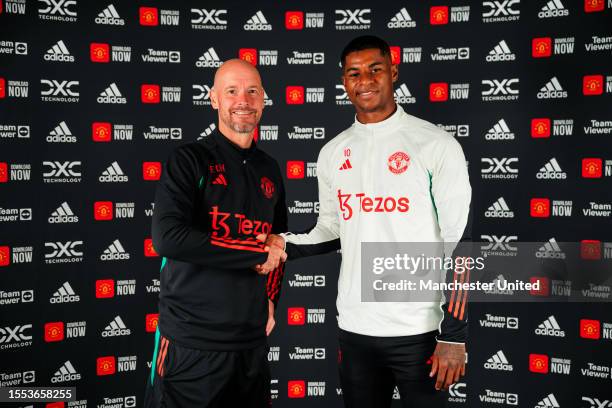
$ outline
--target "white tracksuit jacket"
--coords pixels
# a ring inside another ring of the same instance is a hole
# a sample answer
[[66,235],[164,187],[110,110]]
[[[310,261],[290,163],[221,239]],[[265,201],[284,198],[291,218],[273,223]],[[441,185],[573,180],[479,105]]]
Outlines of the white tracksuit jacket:
[[466,228],[471,198],[471,191],[466,162],[461,146],[452,136],[430,123],[405,113],[398,104],[396,112],[382,122],[363,124],[355,120],[352,126],[327,143],[320,152],[317,167],[320,208],[316,226],[306,234],[283,234],[288,244],[289,259],[310,254],[301,250],[340,238],[342,261],[338,284],[337,308],[339,313],[339,328],[358,334],[383,337],[412,335],[439,330],[438,341],[465,342],[467,323],[451,316],[440,302],[405,302],[361,303],[361,242],[442,242],[450,244],[459,242]]

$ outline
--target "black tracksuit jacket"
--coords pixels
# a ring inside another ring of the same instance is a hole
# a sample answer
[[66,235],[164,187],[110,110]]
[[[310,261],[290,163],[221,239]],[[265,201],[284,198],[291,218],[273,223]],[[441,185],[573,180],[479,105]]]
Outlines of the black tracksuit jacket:
[[202,140],[178,147],[169,157],[156,191],[152,231],[153,244],[157,252],[163,256],[159,302],[159,329],[162,335],[185,347],[207,350],[236,350],[252,348],[266,343],[265,329],[268,313],[268,297],[276,304],[279,298],[283,273],[282,265],[266,277],[258,275],[251,267],[266,262],[267,256],[262,244],[254,239],[259,233],[282,232],[287,231],[287,212],[284,187],[280,170],[276,161],[253,144],[247,150],[238,147],[217,131]]

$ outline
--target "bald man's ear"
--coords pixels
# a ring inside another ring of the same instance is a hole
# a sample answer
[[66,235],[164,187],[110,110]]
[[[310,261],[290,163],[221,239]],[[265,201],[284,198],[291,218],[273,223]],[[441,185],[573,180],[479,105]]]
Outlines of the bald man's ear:
[[219,107],[216,90],[214,86],[213,86],[210,91],[210,95],[211,105],[213,108],[213,109],[218,110],[219,108]]

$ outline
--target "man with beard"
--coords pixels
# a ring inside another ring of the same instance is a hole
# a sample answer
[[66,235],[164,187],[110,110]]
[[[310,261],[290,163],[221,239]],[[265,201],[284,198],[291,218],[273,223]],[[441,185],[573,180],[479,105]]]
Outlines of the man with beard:
[[158,328],[156,334],[152,370],[148,379],[145,400],[145,407],[268,407],[270,399],[270,374],[268,365],[266,337],[274,326],[273,312],[279,297],[285,255],[282,249],[266,247],[262,240],[266,234],[287,230],[287,214],[282,176],[276,161],[257,148],[253,140],[253,132],[261,117],[264,105],[264,91],[259,74],[253,66],[242,60],[229,60],[217,70],[210,96],[212,105],[218,112],[218,130],[202,140],[179,147],[170,155],[156,192],[152,229],[153,245],[162,257]]
[[342,250],[342,263],[339,277],[337,304],[341,358],[339,373],[346,407],[378,408],[390,406],[394,386],[398,387],[403,407],[420,408],[444,407],[447,394],[436,390],[447,388],[464,374],[467,320],[465,294],[452,293],[429,301],[411,302],[362,302],[361,242],[397,242],[434,243],[445,248],[445,256],[451,256],[456,243],[466,238],[471,192],[465,158],[460,145],[453,137],[432,124],[408,114],[395,102],[393,84],[398,78],[398,67],[391,62],[390,48],[384,40],[371,36],[363,36],[350,41],[341,55],[343,85],[356,111],[355,122],[323,147],[319,155],[317,169],[320,207],[317,223],[309,233],[269,235],[267,245],[286,248],[289,260],[328,251],[339,238]]

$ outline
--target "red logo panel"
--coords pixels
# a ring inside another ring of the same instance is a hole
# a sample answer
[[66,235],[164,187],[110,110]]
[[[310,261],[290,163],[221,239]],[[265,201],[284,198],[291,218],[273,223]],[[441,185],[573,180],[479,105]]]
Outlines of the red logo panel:
[[288,325],[304,325],[306,320],[305,308],[301,307],[291,307],[289,308],[288,309]]
[[113,219],[113,203],[109,201],[100,201],[94,203],[94,216],[95,220],[100,221],[107,221]]
[[8,176],[8,164],[5,162],[0,162],[0,183],[4,183],[8,182],[9,177]]
[[144,253],[145,257],[157,257],[159,256],[155,249],[151,238],[148,238],[144,240]]
[[542,218],[546,218],[550,216],[550,200],[547,198],[532,198],[530,202],[530,215],[533,217]]
[[149,181],[155,181],[160,179],[161,175],[162,167],[161,162],[143,162],[143,179]]
[[286,86],[286,104],[304,104],[305,95],[303,86]]
[[0,246],[0,266],[8,266],[10,263],[10,248],[7,246]]
[[601,328],[600,321],[596,320],[586,319],[580,319],[580,337],[587,339],[594,339],[596,340],[600,338]]
[[605,5],[604,0],[585,0],[584,5],[585,12],[589,13],[592,12],[599,12],[604,10]]
[[430,8],[430,23],[433,25],[441,25],[448,24],[449,20],[449,13],[448,6],[434,6]]
[[44,338],[45,342],[56,342],[64,340],[64,322],[51,322],[45,324],[44,329]]
[[305,398],[306,392],[306,390],[305,381],[301,380],[291,380],[289,381],[288,382],[288,397],[291,398]]
[[115,293],[115,285],[113,279],[108,279],[104,280],[96,280],[96,298],[110,298],[114,297]]
[[304,13],[301,11],[287,11],[285,14],[285,26],[287,30],[302,30],[304,27]]
[[604,87],[604,80],[603,75],[588,75],[583,77],[583,94],[588,96],[597,95],[602,95]]
[[392,65],[393,64],[394,65],[400,64],[401,60],[401,48],[398,46],[391,46],[390,48]]
[[4,78],[0,78],[0,98],[5,98],[6,94],[6,82]]
[[448,100],[448,83],[431,83],[429,88],[430,92],[430,96],[429,97],[431,102],[442,102]]
[[550,57],[552,54],[552,39],[549,37],[544,37],[540,38],[534,38],[532,41],[532,56],[535,58],[539,58]]
[[539,283],[539,290],[533,289],[530,290],[530,294],[533,296],[549,296],[550,292],[550,283],[548,278],[546,277],[531,277],[530,279],[530,283],[534,284]]
[[581,255],[581,259],[588,260],[601,260],[601,241],[595,240],[582,240],[580,250]]
[[139,7],[139,19],[140,25],[147,26],[157,26],[159,23],[158,13],[158,9],[153,7]]
[[547,355],[539,354],[529,354],[529,370],[535,373],[548,374],[549,359]]
[[151,84],[142,84],[141,87],[141,101],[144,103],[160,103],[160,89],[159,85]]
[[90,43],[90,58],[92,62],[103,63],[108,63],[110,60],[110,55],[109,44],[103,43]]
[[92,140],[96,142],[110,142],[112,133],[112,127],[110,123],[106,122],[93,122],[92,125]]
[[303,179],[305,175],[305,165],[304,161],[287,161],[287,179]]
[[531,136],[534,138],[549,138],[551,135],[551,122],[549,118],[535,118],[531,120]]
[[602,169],[603,171],[603,163],[602,159],[598,158],[584,158],[582,161],[582,178],[601,178],[603,174]]
[[97,358],[96,370],[97,376],[113,375],[116,371],[116,361],[114,356],[106,356]]
[[145,323],[145,328],[146,332],[155,332],[157,328],[158,324],[159,316],[158,312],[154,314],[147,314],[145,318],[146,322]]
[[258,62],[257,51],[256,49],[252,48],[242,48],[240,49],[239,50],[239,58],[243,60],[248,62],[254,66],[256,66]]

